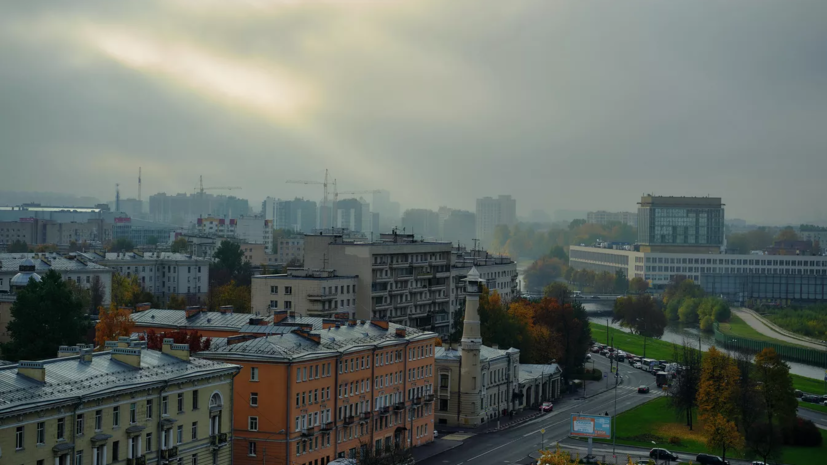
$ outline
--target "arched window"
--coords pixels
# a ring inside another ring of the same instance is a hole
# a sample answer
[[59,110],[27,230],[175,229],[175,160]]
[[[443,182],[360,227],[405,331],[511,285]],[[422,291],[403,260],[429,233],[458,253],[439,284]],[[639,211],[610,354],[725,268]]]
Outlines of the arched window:
[[217,392],[212,395],[210,399],[209,406],[211,408],[216,407],[220,408],[223,406],[223,402],[221,397],[219,393]]
[[209,428],[211,436],[220,434],[221,430],[222,413],[223,401],[221,396],[218,392],[214,392],[210,398],[209,404],[210,416],[210,421]]

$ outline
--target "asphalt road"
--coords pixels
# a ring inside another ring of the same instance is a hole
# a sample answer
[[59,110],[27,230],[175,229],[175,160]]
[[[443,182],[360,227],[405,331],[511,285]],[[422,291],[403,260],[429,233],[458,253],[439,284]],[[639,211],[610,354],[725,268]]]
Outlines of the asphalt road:
[[[520,425],[494,434],[479,434],[468,439],[460,446],[420,462],[425,465],[460,465],[470,462],[486,465],[517,463],[526,463],[529,455],[537,452],[543,442],[547,447],[568,438],[571,413],[602,414],[606,412],[613,414],[616,396],[617,414],[625,411],[663,394],[656,388],[654,375],[631,367],[628,363],[621,363],[619,367],[623,382],[616,391],[613,389],[585,399],[570,395],[555,402],[554,411]],[[609,363],[605,357],[593,354],[594,366],[605,373],[609,372]],[[596,391],[598,383],[605,389],[605,380],[587,384],[586,393],[587,397]],[[651,392],[647,394],[637,394],[637,387],[644,384],[650,386]],[[541,434],[540,429],[545,429],[545,433]]]

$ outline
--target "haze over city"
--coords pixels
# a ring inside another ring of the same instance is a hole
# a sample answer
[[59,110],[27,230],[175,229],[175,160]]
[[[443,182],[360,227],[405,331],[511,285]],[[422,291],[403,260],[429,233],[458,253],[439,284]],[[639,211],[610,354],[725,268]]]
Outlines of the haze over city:
[[202,174],[208,185],[244,187],[236,194],[256,205],[267,196],[320,198],[316,188],[284,184],[287,179],[322,179],[327,168],[343,190],[388,189],[404,208],[452,207],[473,210],[475,198],[507,192],[519,200],[519,216],[534,210],[629,210],[643,193],[721,196],[729,215],[764,225],[823,221],[827,216],[824,193],[827,99],[823,44],[827,41],[827,4],[819,0],[790,2],[496,1],[176,1],[129,3],[96,1],[64,3],[6,2],[0,16],[0,138],[3,142],[0,182],[4,191],[54,191],[112,201],[116,182],[126,196],[135,197],[138,166],[143,168],[143,194],[192,192]]

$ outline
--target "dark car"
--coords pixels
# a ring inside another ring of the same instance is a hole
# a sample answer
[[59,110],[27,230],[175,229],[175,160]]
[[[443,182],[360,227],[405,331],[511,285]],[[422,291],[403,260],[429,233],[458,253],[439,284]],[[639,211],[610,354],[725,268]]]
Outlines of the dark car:
[[649,386],[644,385],[640,385],[638,388],[638,393],[649,393]]
[[802,397],[803,402],[814,403],[820,403],[822,400],[820,396],[813,395],[807,394]]
[[699,454],[696,458],[696,463],[703,465],[730,465],[729,461],[724,460],[718,456],[711,455],[707,454]]
[[659,448],[654,448],[650,450],[649,457],[656,460],[662,460],[677,461],[679,460],[678,456],[665,449]]

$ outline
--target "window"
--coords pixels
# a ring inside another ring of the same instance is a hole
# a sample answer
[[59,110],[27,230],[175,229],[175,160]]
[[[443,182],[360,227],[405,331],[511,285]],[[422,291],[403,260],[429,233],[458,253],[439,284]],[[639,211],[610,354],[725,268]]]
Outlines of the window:
[[65,438],[65,418],[59,418],[57,421],[57,430],[56,439],[59,440],[64,440]]
[[248,455],[251,456],[255,456],[256,454],[256,443],[254,442],[249,442],[248,445]]
[[45,422],[38,422],[37,425],[37,444],[44,444],[45,442]]
[[77,451],[75,455],[75,460],[74,464],[77,465],[82,465],[83,461],[83,451],[81,450],[82,451]]
[[258,395],[256,392],[252,392],[250,395],[250,405],[253,406],[258,406]]
[[178,444],[182,444],[183,440],[183,425],[179,425],[177,426],[176,437],[176,443]]
[[146,435],[146,442],[145,440],[146,446],[146,452],[148,453],[152,452],[152,434],[153,433],[149,432]]
[[17,428],[16,426],[15,446],[16,450],[22,450],[24,447],[24,427],[22,426],[18,426]]
[[284,291],[285,295],[292,295],[292,287],[290,286],[285,286]]
[[248,418],[248,430],[253,431],[258,431],[258,418],[253,416],[252,416]]
[[184,411],[184,394],[182,393],[178,393],[177,396],[177,412],[179,413],[183,413]]
[[190,465],[197,465],[197,454],[192,454],[191,459]]
[[146,402],[146,418],[147,420],[152,419],[153,411],[153,399],[147,399]]
[[278,309],[278,301],[276,300],[270,300],[270,303],[269,308],[274,309]]
[[284,308],[285,310],[289,310],[292,309],[292,301],[288,300],[285,300],[284,303]]
[[191,431],[191,438],[192,440],[196,440],[198,436],[197,433],[197,422],[192,422]]
[[84,416],[82,413],[78,413],[76,417],[76,429],[75,434],[77,435],[81,435],[83,434],[84,424]]
[[113,441],[112,448],[112,462],[120,461],[119,460],[119,441]]
[[194,410],[198,409],[198,390],[193,390],[192,393],[192,409]]
[[278,295],[278,286],[270,286],[270,293],[274,295]]
[[95,430],[99,432],[102,428],[102,410],[96,410],[95,415]]
[[120,411],[119,406],[114,406],[113,409],[112,425],[114,429],[115,428],[119,427],[120,419]]
[[259,380],[258,373],[258,368],[256,367],[251,367],[250,378],[251,381],[257,381]]
[[[168,415],[168,408],[169,404],[168,400],[168,396],[163,396],[162,399],[162,414],[164,415]],[[149,405],[149,400],[148,403]]]

